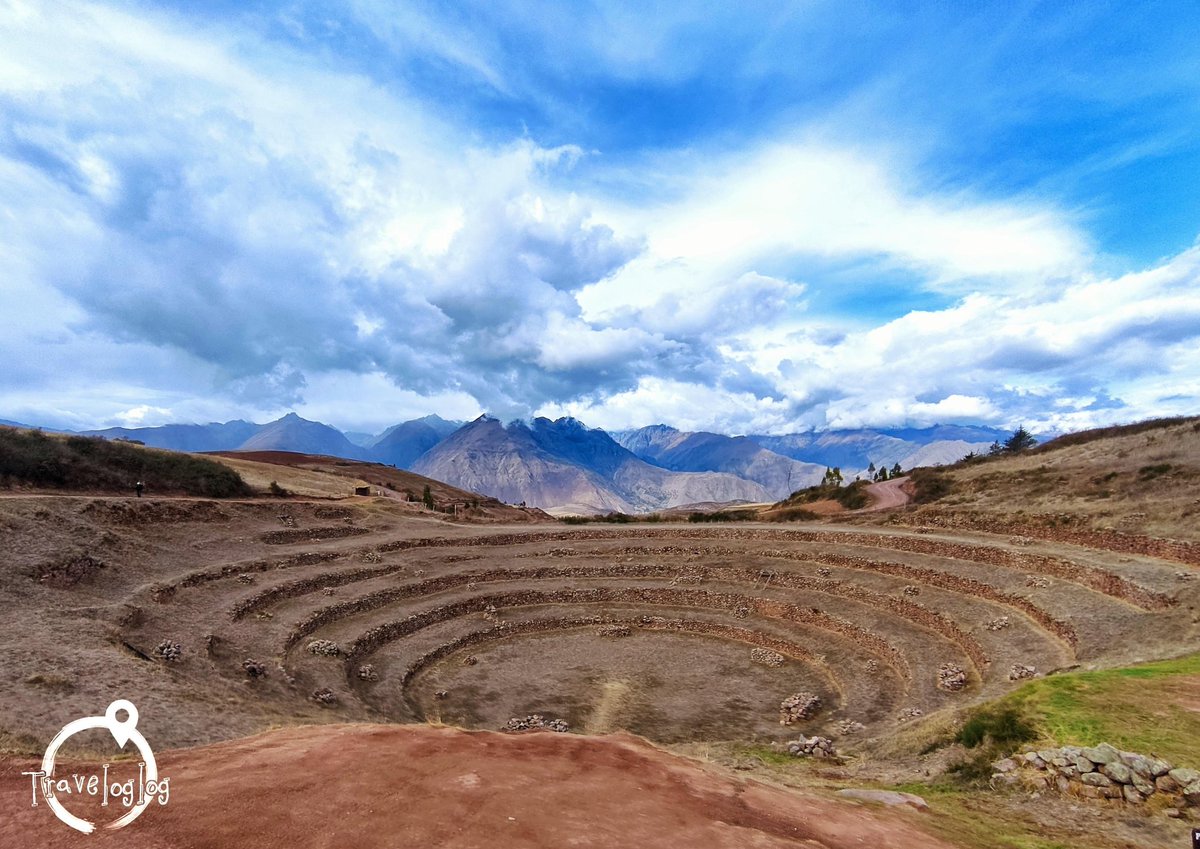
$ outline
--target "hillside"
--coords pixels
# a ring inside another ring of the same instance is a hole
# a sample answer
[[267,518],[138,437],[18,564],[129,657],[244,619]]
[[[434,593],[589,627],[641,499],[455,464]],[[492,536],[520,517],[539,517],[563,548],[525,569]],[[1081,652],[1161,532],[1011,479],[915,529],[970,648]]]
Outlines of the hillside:
[[[341,823],[348,797],[319,790],[355,764],[373,779],[367,800],[433,793],[453,811],[477,804],[498,819],[569,829],[538,787],[570,789],[582,763],[597,798],[635,788],[620,805],[660,804],[677,815],[657,843],[640,821],[631,833],[660,846],[691,828],[681,845],[747,845],[769,832],[799,847],[857,837],[900,846],[895,823],[927,829],[912,845],[1003,849],[1076,845],[1080,833],[1097,849],[1177,845],[1200,807],[1171,820],[1163,811],[1179,793],[1121,803],[1045,790],[1031,807],[1028,792],[990,786],[990,764],[1016,749],[1109,743],[1195,768],[1200,634],[1194,615],[1200,547],[1181,544],[1196,522],[1177,503],[1197,499],[1194,459],[1200,419],[1073,435],[1027,454],[917,473],[917,488],[928,495],[931,473],[950,490],[926,505],[874,515],[847,510],[824,521],[711,525],[685,521],[569,526],[480,497],[478,525],[442,512],[471,494],[382,464],[282,452],[229,452],[200,459],[230,464],[254,490],[278,483],[291,497],[240,499],[8,493],[0,502],[8,565],[0,581],[9,686],[0,689],[2,767],[26,770],[63,723],[111,701],[113,680],[136,699],[145,733],[179,788],[179,806],[155,809],[130,832],[128,845],[197,838],[197,845],[250,845],[260,819],[280,807],[316,811],[287,837],[301,844],[314,822]],[[1052,463],[1064,487],[1115,471],[1110,502],[1145,497],[1127,508],[1163,518],[1150,536],[1070,537],[1075,507],[1062,507],[1041,535],[996,522],[997,515],[1031,516],[1030,471]],[[642,461],[571,419],[506,426],[486,418],[465,429],[479,440],[460,455],[492,447],[561,464],[613,488]],[[981,710],[1011,706],[1030,727],[1021,739],[974,750],[961,740]],[[865,787],[917,793],[930,807],[920,814],[862,807],[836,794]],[[400,828],[428,826],[428,815],[369,801],[351,827],[373,822],[390,840]],[[55,847],[53,817],[28,805],[0,825],[0,838],[46,832]],[[624,845],[623,824],[584,804],[592,846]],[[245,815],[193,822],[234,780]],[[792,756],[791,741],[812,734],[832,740],[842,761]],[[439,845],[497,843],[491,820],[474,819],[487,840],[468,830],[432,834]],[[569,733],[496,734],[536,716],[565,724]],[[793,693],[817,697],[815,712],[780,724]],[[386,769],[380,746],[403,753],[414,769]],[[143,455],[166,451],[87,439],[88,444]],[[874,811],[892,831],[857,831]],[[438,512],[410,499],[428,485]],[[646,775],[675,779],[646,793]],[[558,831],[531,846],[562,846]],[[79,437],[31,437],[70,446]],[[655,745],[608,736],[624,730]],[[83,749],[67,759],[109,756]],[[371,497],[347,494],[363,484]]]
[[143,482],[148,493],[189,495],[222,498],[250,495],[251,489],[235,471],[209,459],[93,437],[50,435],[37,431],[0,427],[0,488],[71,491],[133,493],[136,482]]
[[435,512],[445,513],[460,521],[513,522],[549,521],[550,517],[538,510],[512,507],[495,499],[410,472],[379,463],[348,460],[335,457],[276,451],[213,453],[213,459],[234,469],[252,486],[267,493],[272,482],[292,494],[304,497],[344,498],[360,487],[368,487],[373,495],[400,501],[418,510],[424,510],[424,491],[428,488]]
[[903,517],[904,522],[945,525],[970,523],[1015,532],[1060,535],[1099,533],[1114,536],[1151,536],[1200,541],[1200,416],[1073,433],[1018,455],[983,459],[940,469],[921,470],[914,475],[917,501],[925,502]]

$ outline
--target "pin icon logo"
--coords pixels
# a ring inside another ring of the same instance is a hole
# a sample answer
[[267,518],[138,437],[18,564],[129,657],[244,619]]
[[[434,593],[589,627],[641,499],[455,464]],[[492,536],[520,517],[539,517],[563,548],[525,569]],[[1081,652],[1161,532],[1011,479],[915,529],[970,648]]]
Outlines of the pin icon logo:
[[[109,705],[103,716],[95,716],[78,719],[64,726],[48,746],[43,759],[41,771],[47,779],[53,776],[57,751],[67,739],[82,731],[101,728],[107,729],[122,750],[131,742],[135,745],[145,768],[145,782],[142,787],[157,786],[158,780],[157,766],[153,752],[142,734],[137,730],[138,712],[135,706],[127,700],[116,700]],[[54,795],[53,782],[44,779],[42,785],[44,798],[57,817],[68,826],[86,834],[92,833],[97,826],[94,822],[78,817],[68,811]],[[123,827],[134,821],[152,801],[152,795],[143,794],[141,799],[119,819],[107,824],[105,828],[115,830]],[[125,719],[117,718],[123,712]]]

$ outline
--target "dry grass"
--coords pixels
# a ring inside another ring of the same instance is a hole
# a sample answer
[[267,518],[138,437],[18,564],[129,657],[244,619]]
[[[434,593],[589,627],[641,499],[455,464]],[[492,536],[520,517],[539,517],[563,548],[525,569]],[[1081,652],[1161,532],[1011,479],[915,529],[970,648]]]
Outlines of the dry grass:
[[1077,439],[1053,450],[1037,450],[1015,456],[956,466],[943,473],[950,486],[949,494],[923,509],[929,511],[975,511],[1009,517],[1022,515],[1046,518],[1068,516],[1094,529],[1107,529],[1174,539],[1200,539],[1200,419],[1188,419],[1148,429],[1131,428],[1116,435],[1092,440]]
[[341,498],[353,495],[355,486],[369,486],[367,481],[351,476],[338,476],[325,471],[295,466],[274,464],[221,455],[211,455],[213,459],[236,471],[249,486],[261,493],[267,492],[271,482],[277,482],[279,486],[298,496],[320,498]]

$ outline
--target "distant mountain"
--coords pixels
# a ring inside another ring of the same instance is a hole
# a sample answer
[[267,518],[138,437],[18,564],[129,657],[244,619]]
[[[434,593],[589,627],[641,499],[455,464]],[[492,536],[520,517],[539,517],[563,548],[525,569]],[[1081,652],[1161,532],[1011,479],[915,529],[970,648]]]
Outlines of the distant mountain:
[[179,451],[195,452],[236,449],[258,432],[262,426],[241,420],[222,423],[211,423],[203,425],[187,424],[173,424],[154,427],[136,428],[112,428],[82,432],[85,435],[100,436],[110,439],[124,438],[142,442],[149,446]]
[[994,440],[1007,438],[1008,432],[986,427],[936,425],[931,427],[884,430],[864,429],[801,433],[776,436],[754,435],[749,438],[763,447],[796,460],[827,466],[838,466],[848,475],[862,473],[873,462],[876,467],[898,463],[905,469],[918,465],[952,463],[973,451],[984,453]]
[[413,471],[463,488],[491,495],[510,503],[523,502],[559,512],[638,512],[695,502],[763,501],[771,497],[761,485],[726,473],[678,473],[646,463],[599,429],[592,429],[569,417],[551,421],[541,417],[528,424],[518,421],[506,424],[484,415],[449,436],[413,463]]
[[275,421],[258,427],[257,431],[238,446],[236,450],[251,451],[279,450],[356,459],[372,459],[370,450],[353,444],[338,430],[328,425],[304,419],[294,413],[290,413]]
[[[910,467],[953,463],[972,451],[983,453],[994,441],[1007,439],[1009,432],[985,427],[942,425],[924,428],[866,429],[736,437],[704,432],[688,433],[663,424],[610,434],[568,418],[504,424],[486,415],[464,426],[432,415],[398,424],[377,435],[347,433],[291,413],[264,426],[243,420],[204,424],[175,424],[142,428],[112,428],[83,432],[88,435],[137,440],[151,446],[183,451],[279,450],[382,462],[506,500],[566,512],[640,512],[689,503],[776,500],[819,481],[826,467],[839,466],[847,479],[866,474],[869,465]],[[29,426],[0,419],[0,425]]]
[[673,471],[699,472],[703,471],[724,472],[759,483],[773,498],[782,499],[799,489],[820,483],[826,465],[809,462],[802,462],[767,449],[748,437],[733,437],[707,432],[686,432],[661,424],[622,433],[614,436],[617,442],[643,460]]
[[361,447],[369,447],[378,437],[378,435],[366,432],[352,431],[345,431],[344,435],[351,443]]
[[365,444],[377,460],[404,469],[409,469],[416,459],[461,427],[461,423],[449,422],[435,415],[429,416],[395,425]]

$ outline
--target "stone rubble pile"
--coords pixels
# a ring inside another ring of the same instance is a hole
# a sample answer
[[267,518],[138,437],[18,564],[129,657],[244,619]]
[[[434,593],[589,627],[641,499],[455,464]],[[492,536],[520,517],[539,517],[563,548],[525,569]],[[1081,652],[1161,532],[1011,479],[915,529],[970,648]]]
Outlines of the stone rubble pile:
[[569,731],[569,726],[563,719],[548,719],[540,714],[533,714],[520,718],[511,718],[506,724],[503,730],[507,732],[515,732],[531,730],[547,730],[559,733],[565,733]]
[[1200,807],[1200,770],[1174,767],[1170,762],[1153,756],[1121,751],[1106,743],[1093,747],[1064,746],[1060,748],[1025,752],[993,763],[992,786],[1024,787],[1033,790],[1052,790],[1085,798],[1118,800],[1131,804],[1142,804],[1151,796],[1167,797],[1170,808],[1167,815],[1178,816],[1185,808]]
[[340,646],[334,641],[323,639],[316,639],[308,643],[307,650],[310,654],[321,656],[338,656],[341,652]]
[[910,707],[901,710],[898,715],[898,720],[902,722],[905,721],[923,716],[923,712],[921,709],[914,707]]
[[802,736],[796,740],[788,741],[785,745],[788,753],[796,757],[810,757],[824,759],[838,758],[832,739],[819,736],[808,737]]
[[629,626],[617,624],[609,624],[601,627],[598,632],[600,636],[612,638],[629,637],[633,631]]
[[182,658],[182,649],[180,643],[169,640],[162,640],[156,647],[155,654],[166,662],[179,662]]
[[1049,580],[1043,577],[1037,576],[1029,576],[1026,582],[1026,587],[1039,588],[1049,588],[1051,584]]
[[965,688],[967,681],[966,672],[960,667],[956,665],[948,663],[944,663],[939,667],[938,678],[938,686],[945,690],[953,692],[960,691]]
[[379,677],[378,672],[372,664],[366,664],[359,666],[357,674],[360,680],[369,681],[376,681]]
[[1010,668],[1008,678],[1013,681],[1029,679],[1036,677],[1037,673],[1036,667],[1019,664],[1013,664]]
[[328,706],[336,704],[338,700],[336,694],[328,688],[320,688],[312,692],[311,696],[312,700],[320,704]]
[[865,730],[865,725],[857,721],[848,719],[844,719],[835,724],[835,729],[838,734],[842,736],[859,733]]
[[904,596],[915,596],[919,595],[920,591],[919,587],[915,585],[907,585],[903,588],[902,592]]
[[1011,619],[1007,616],[1002,616],[985,623],[985,629],[989,631],[999,631],[1007,628],[1011,626]]
[[780,724],[789,725],[810,719],[820,710],[822,702],[819,696],[810,692],[802,692],[791,695],[780,703]]
[[268,673],[267,667],[262,663],[249,658],[243,661],[242,666],[247,676],[252,679],[255,679],[267,677]]
[[783,654],[761,647],[755,647],[750,650],[751,661],[772,668],[777,668],[783,665],[786,659]]

